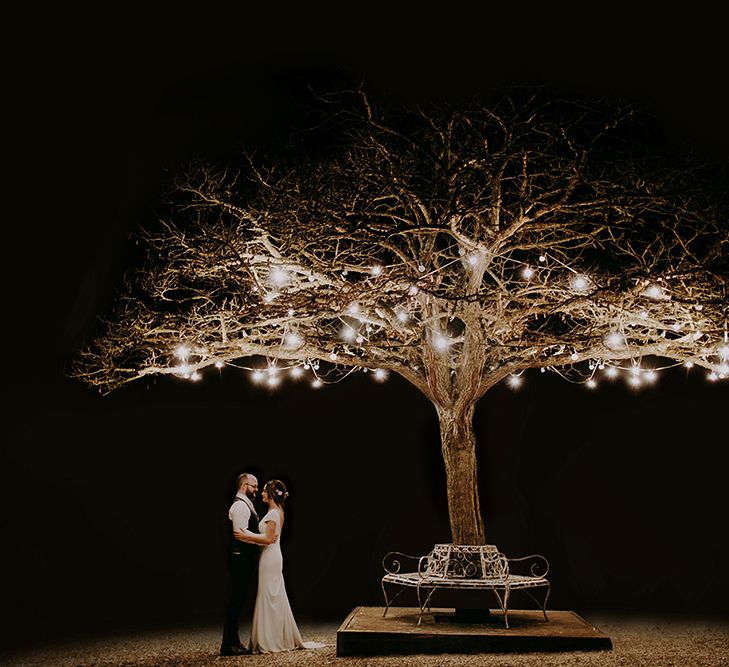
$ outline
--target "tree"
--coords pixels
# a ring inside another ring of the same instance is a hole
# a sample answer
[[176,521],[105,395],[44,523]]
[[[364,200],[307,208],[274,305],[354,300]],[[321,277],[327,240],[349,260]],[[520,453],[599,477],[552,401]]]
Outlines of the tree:
[[274,385],[286,374],[308,374],[316,385],[360,369],[383,379],[388,372],[399,373],[432,401],[439,419],[452,537],[455,543],[482,544],[486,539],[477,486],[476,447],[472,419],[477,401],[501,380],[517,383],[528,368],[555,371],[591,386],[604,374],[624,373],[634,385],[651,381],[661,360],[705,368],[715,380],[729,376],[727,331],[729,238],[724,190],[711,173],[685,164],[673,165],[654,156],[654,132],[635,110],[610,102],[551,99],[539,92],[507,94],[497,102],[385,112],[378,110],[361,90],[321,98],[323,112],[307,132],[292,135],[288,153],[266,157],[244,156],[239,165],[198,162],[176,178],[167,213],[155,227],[140,231],[146,262],[130,276],[103,331],[76,359],[71,373],[105,393],[133,380],[163,374],[198,380],[205,367],[248,364],[255,380]]

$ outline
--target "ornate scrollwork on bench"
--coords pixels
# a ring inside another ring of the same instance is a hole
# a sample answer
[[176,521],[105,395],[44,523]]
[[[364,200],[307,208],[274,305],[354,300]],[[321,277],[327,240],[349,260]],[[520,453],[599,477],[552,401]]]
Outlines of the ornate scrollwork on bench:
[[389,574],[398,574],[403,566],[403,562],[405,559],[416,562],[419,568],[419,562],[426,557],[408,555],[401,552],[393,551],[385,555],[382,562],[383,568]]
[[[505,625],[508,629],[508,608],[509,596],[512,590],[523,590],[538,604],[547,620],[546,606],[550,591],[550,584],[546,577],[550,568],[547,559],[538,554],[509,559],[493,545],[470,545],[436,544],[429,554],[422,556],[413,556],[398,552],[389,552],[383,559],[383,567],[386,572],[381,582],[385,603],[384,617],[396,598],[410,586],[416,589],[420,608],[419,625],[426,609],[430,610],[430,600],[437,589],[488,590],[494,594],[503,613]],[[544,588],[546,593],[541,601],[532,594],[531,589]],[[399,587],[395,595],[389,599],[385,583]],[[527,570],[529,574],[518,574],[511,569]]]

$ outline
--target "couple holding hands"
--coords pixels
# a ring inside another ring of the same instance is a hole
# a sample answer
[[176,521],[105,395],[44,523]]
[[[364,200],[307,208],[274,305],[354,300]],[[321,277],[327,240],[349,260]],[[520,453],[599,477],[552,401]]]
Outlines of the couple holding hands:
[[[303,641],[292,612],[286,591],[282,570],[283,559],[279,540],[284,522],[284,505],[289,494],[284,483],[276,479],[268,481],[261,491],[261,499],[268,509],[260,519],[252,502],[258,492],[258,480],[252,473],[243,473],[237,477],[237,493],[227,515],[230,521],[231,542],[228,556],[231,582],[231,587],[220,651],[220,655],[231,656],[255,653],[269,653],[302,648],[323,648],[325,644]],[[247,599],[256,589],[256,597],[252,620],[250,641],[248,645],[241,644],[239,636],[239,620]]]

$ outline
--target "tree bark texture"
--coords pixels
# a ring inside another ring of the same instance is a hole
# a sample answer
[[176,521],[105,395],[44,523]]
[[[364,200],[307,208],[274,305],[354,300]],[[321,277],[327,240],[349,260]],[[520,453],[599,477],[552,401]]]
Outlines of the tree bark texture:
[[473,428],[474,403],[455,413],[452,409],[436,406],[439,419],[442,451],[446,472],[447,493],[452,540],[456,544],[480,545],[485,544],[485,529],[480,507],[478,488],[476,452],[476,440]]

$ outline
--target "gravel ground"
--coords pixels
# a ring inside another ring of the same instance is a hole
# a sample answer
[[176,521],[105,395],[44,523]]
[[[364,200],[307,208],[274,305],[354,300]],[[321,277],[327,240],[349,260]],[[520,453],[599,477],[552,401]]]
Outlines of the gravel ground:
[[[424,655],[373,657],[336,657],[336,634],[339,624],[299,623],[305,641],[326,642],[326,648],[294,651],[276,654],[222,658],[218,654],[220,629],[215,627],[143,633],[100,640],[59,644],[31,651],[18,651],[0,657],[0,665],[18,667],[98,667],[115,666],[144,667],[169,666],[192,667],[239,665],[282,667],[337,665],[357,667],[367,665],[389,667],[412,665],[431,667],[452,665],[465,666],[478,665],[515,667],[614,666],[640,667],[645,666],[708,667],[729,666],[729,619],[674,619],[655,616],[629,619],[617,616],[589,616],[588,620],[612,639],[613,649],[609,651],[516,654]],[[243,626],[241,636],[246,636]]]

